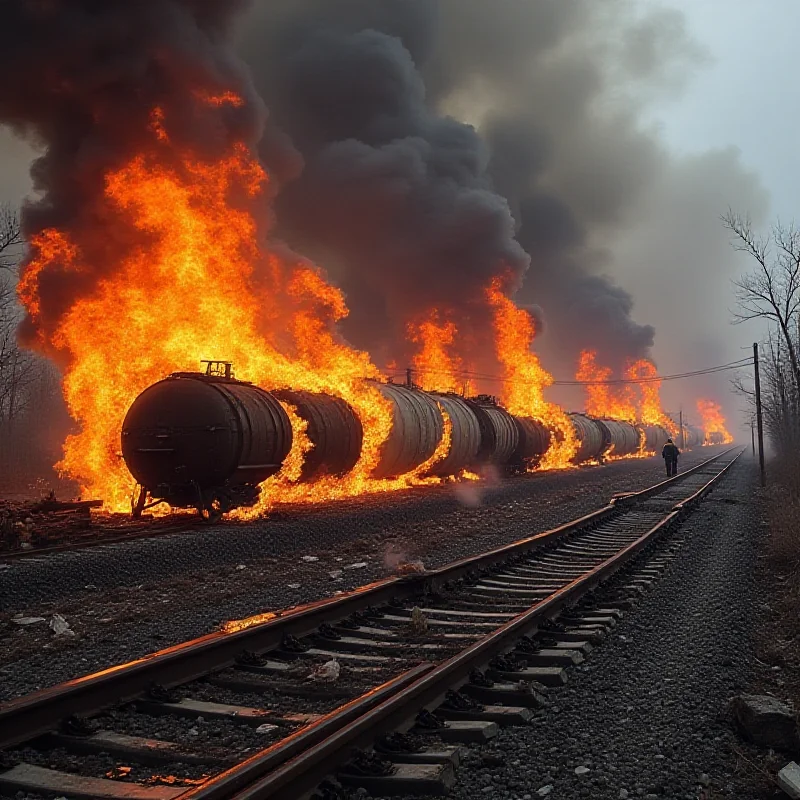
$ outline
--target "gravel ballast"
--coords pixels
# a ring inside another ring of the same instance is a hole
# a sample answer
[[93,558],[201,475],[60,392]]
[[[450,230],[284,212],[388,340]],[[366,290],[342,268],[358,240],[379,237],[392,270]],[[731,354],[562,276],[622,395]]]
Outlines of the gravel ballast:
[[[641,490],[664,478],[663,461],[656,458],[623,460],[600,467],[531,475],[490,488],[458,485],[349,502],[305,514],[284,514],[247,525],[227,525],[13,562],[0,571],[0,701],[158,650],[216,629],[224,621],[315,600],[390,575],[401,561],[422,560],[429,569],[553,527],[603,506],[615,492]],[[46,621],[20,627],[11,619],[16,615],[48,619],[61,613],[75,635],[54,636]],[[706,448],[685,455],[680,466],[685,469],[709,457],[720,449]]]
[[763,531],[757,493],[757,471],[747,455],[675,533],[685,542],[664,575],[584,664],[572,672],[567,687],[550,693],[550,704],[528,728],[504,729],[490,745],[473,748],[459,772],[453,798],[499,798],[511,800],[535,800],[539,797],[558,798],[735,798],[745,800],[756,797],[742,782],[730,753],[737,743],[726,712],[728,699],[746,688],[751,668],[752,649],[751,634],[759,594],[754,577],[757,542]]

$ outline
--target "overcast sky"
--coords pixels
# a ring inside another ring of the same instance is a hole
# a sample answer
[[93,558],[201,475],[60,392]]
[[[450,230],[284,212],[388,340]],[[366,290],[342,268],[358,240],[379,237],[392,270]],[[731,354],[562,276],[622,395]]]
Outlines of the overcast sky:
[[[767,195],[765,222],[778,217],[785,221],[800,217],[797,208],[797,177],[800,172],[800,140],[797,133],[799,112],[796,102],[795,78],[800,70],[800,56],[795,39],[800,22],[800,3],[795,0],[763,0],[759,4],[738,0],[669,0],[667,4],[684,12],[689,32],[707,49],[709,58],[695,73],[678,98],[656,104],[651,111],[670,150],[688,155],[733,145],[740,151],[740,164],[757,175]],[[672,292],[657,269],[625,269],[621,254],[618,278],[636,296],[637,316],[657,326],[655,354],[662,374],[705,367],[709,352],[716,352],[715,364],[745,356],[742,350],[764,334],[760,323],[726,327],[726,311],[735,304],[729,282],[722,286],[721,299],[694,298],[691,284],[678,293]],[[731,396],[726,375],[710,380],[710,390],[730,411],[743,405],[741,400]],[[677,404],[689,385],[697,389],[697,382],[678,382],[664,386],[665,403]],[[683,326],[697,326],[697,332],[687,337],[698,345],[693,354],[680,331]],[[731,272],[739,272],[749,264],[731,254]],[[671,231],[664,232],[663,245],[680,253],[681,241],[670,244]],[[715,321],[704,330],[697,315],[706,315]],[[658,241],[648,241],[638,252],[658,249]],[[759,214],[759,209],[735,208],[739,212]],[[668,346],[675,337],[682,341],[679,349]],[[712,330],[719,332],[714,341],[704,340]],[[724,212],[724,193],[720,194],[720,213]],[[680,309],[684,303],[691,313],[684,315]],[[702,224],[716,224],[710,218]],[[620,253],[628,246],[622,243]]]
[[709,51],[712,60],[698,71],[679,101],[658,109],[657,116],[672,147],[689,152],[732,143],[741,150],[744,163],[756,170],[770,193],[772,214],[788,220],[797,215],[797,178],[800,173],[800,138],[798,131],[800,108],[797,103],[796,81],[800,68],[800,51],[797,45],[797,32],[800,28],[800,2],[796,0],[762,0],[756,3],[745,0],[669,0],[669,5],[684,11],[690,30]]

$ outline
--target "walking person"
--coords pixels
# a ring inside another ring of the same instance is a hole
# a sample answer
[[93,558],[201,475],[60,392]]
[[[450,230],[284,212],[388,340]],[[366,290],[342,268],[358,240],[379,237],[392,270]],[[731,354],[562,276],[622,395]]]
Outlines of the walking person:
[[662,450],[662,457],[665,461],[666,470],[668,478],[677,475],[678,458],[680,454],[680,451],[671,438],[668,439]]

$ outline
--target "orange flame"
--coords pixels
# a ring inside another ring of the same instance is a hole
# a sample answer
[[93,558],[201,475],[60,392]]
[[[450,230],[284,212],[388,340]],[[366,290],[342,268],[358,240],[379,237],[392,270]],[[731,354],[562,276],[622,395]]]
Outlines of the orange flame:
[[725,417],[722,413],[720,404],[713,401],[701,398],[697,400],[697,409],[702,419],[702,426],[704,430],[706,444],[729,444],[733,442],[733,438],[727,430]]
[[[643,424],[663,426],[672,436],[677,434],[678,428],[672,419],[663,411],[660,395],[661,380],[647,380],[637,384],[639,391],[638,412],[637,417]],[[648,359],[641,359],[628,366],[626,373],[626,378],[635,381],[643,379],[652,379],[657,377],[657,370],[653,362]]]
[[429,317],[420,321],[409,323],[407,330],[409,339],[420,347],[413,360],[415,382],[427,391],[448,391],[455,392],[463,388],[464,380],[458,376],[463,370],[463,366],[459,358],[453,354],[453,346],[456,340],[457,328],[454,322],[444,319],[438,311],[434,310]]
[[[106,177],[105,200],[142,235],[142,246],[125,254],[96,288],[73,304],[52,336],[52,345],[70,356],[64,379],[64,397],[81,430],[67,440],[60,469],[81,482],[85,494],[104,499],[107,510],[128,510],[134,483],[119,455],[119,433],[126,410],[143,389],[175,370],[196,371],[202,359],[221,358],[234,362],[238,377],[269,389],[287,386],[339,396],[351,404],[364,425],[362,457],[348,477],[302,487],[291,483],[309,446],[300,418],[289,414],[296,437],[285,473],[265,483],[259,508],[240,514],[259,513],[278,501],[306,501],[402,487],[428,481],[419,471],[394,481],[374,481],[370,477],[392,425],[392,407],[368,378],[381,377],[366,353],[355,350],[339,338],[333,325],[348,313],[341,291],[329,285],[315,267],[263,253],[254,216],[247,210],[248,202],[260,199],[269,181],[253,153],[242,144],[233,144],[226,158],[209,164],[173,152],[168,159],[157,158],[159,149],[170,144],[163,136],[163,112],[153,113],[154,153],[139,155]],[[31,242],[33,257],[20,283],[20,296],[34,319],[40,313],[36,276],[45,268],[80,272],[82,256],[77,245],[63,231],[47,230]],[[285,326],[274,324],[288,314]]]
[[559,406],[546,400],[544,396],[545,389],[552,384],[553,378],[541,365],[537,356],[531,349],[535,334],[535,326],[532,316],[524,309],[519,307],[504,293],[501,280],[496,278],[487,290],[487,299],[492,310],[497,356],[504,373],[503,400],[510,413],[517,415],[531,417],[543,423],[555,433],[551,438],[551,446],[540,464],[541,469],[571,467],[571,459],[577,451],[578,445],[574,428],[568,416]]
[[630,386],[623,385],[618,388],[613,388],[607,384],[601,382],[609,381],[613,373],[612,368],[599,366],[596,362],[597,351],[584,350],[580,355],[578,368],[576,372],[576,380],[586,382],[586,411],[589,415],[633,422],[637,420],[637,411]]

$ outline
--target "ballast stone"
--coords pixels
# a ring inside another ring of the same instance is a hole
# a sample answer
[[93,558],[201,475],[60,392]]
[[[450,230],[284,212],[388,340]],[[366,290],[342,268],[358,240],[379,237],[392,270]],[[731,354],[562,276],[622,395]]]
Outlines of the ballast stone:
[[773,697],[766,695],[751,695],[743,694],[732,699],[730,705],[731,710],[737,725],[744,736],[759,746],[786,751],[796,750],[800,745],[800,732],[796,713],[787,705]]
[[788,796],[794,800],[800,800],[800,766],[794,762],[790,762],[778,772],[778,782],[781,788]]

